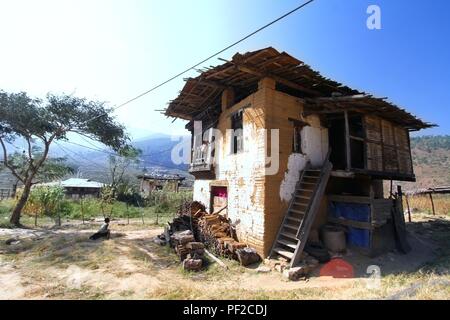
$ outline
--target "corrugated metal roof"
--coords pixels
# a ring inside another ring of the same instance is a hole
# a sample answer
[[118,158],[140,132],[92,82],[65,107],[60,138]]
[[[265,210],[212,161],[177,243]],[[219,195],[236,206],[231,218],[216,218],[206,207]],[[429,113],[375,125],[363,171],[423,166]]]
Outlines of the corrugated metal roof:
[[185,177],[182,177],[178,175],[160,174],[155,173],[153,174],[145,174],[136,176],[140,179],[149,180],[176,180],[181,181],[185,179]]
[[101,188],[105,186],[106,185],[100,182],[94,181],[93,181],[89,179],[75,178],[69,178],[68,180],[62,181],[53,182],[40,184],[38,185],[45,186],[60,186],[65,187],[90,188]]
[[[272,77],[279,84],[297,92],[313,110],[318,111],[330,105],[339,106],[339,100],[345,99],[351,102],[353,108],[357,107],[363,111],[378,113],[382,117],[398,123],[409,129],[417,130],[434,126],[434,124],[426,123],[403,109],[381,98],[376,98],[363,92],[356,90],[323,76],[301,61],[284,52],[280,52],[273,48],[267,48],[243,54],[238,53],[233,56],[232,61],[228,61],[221,65],[208,68],[201,70],[201,74],[195,78],[188,78],[178,97],[171,101],[165,111],[165,115],[190,120],[204,120],[205,114],[213,120],[217,119],[221,111],[221,94],[225,88],[232,87],[235,91],[235,100],[238,101],[256,90],[258,82],[264,76]],[[334,99],[337,93],[341,98]],[[355,99],[359,96],[363,99]]]

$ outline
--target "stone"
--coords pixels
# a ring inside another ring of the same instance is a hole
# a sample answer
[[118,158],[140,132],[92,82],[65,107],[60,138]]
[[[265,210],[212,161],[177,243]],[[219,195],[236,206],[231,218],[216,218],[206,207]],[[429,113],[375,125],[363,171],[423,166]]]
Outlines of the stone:
[[187,271],[199,271],[202,267],[202,263],[204,262],[200,259],[196,259],[188,258],[184,260],[183,261],[183,269]]
[[236,249],[236,254],[241,265],[243,266],[247,266],[260,261],[260,257],[257,253],[255,249],[246,247],[248,248]]
[[281,273],[284,271],[285,267],[285,265],[280,263],[281,264],[276,264],[274,268],[275,270]]
[[274,265],[281,263],[278,260],[266,258],[263,261],[263,263],[267,266],[268,266],[272,269],[276,266]]
[[11,238],[9,240],[8,238],[5,242],[6,245],[12,245],[19,244],[20,242],[20,240],[19,239]]
[[154,243],[158,244],[162,246],[166,245],[166,241],[161,239],[157,237],[156,239],[155,237],[154,241],[153,239]]
[[271,268],[267,266],[262,265],[260,266],[256,269],[257,274],[258,273],[267,273],[271,272]]
[[283,276],[291,281],[296,281],[300,279],[301,278],[305,278],[308,274],[310,271],[310,270],[306,264],[304,264],[297,267],[290,268],[283,271]]

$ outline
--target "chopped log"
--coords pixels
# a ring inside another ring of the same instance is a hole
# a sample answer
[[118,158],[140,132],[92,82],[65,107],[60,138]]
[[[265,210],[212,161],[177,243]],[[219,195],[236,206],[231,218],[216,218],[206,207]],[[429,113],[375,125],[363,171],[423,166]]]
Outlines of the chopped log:
[[171,240],[174,244],[175,245],[182,245],[186,244],[190,242],[195,242],[195,239],[191,231],[189,230],[185,230],[187,231],[176,232],[171,236]]
[[232,242],[225,242],[227,243],[227,247],[232,253],[236,253],[237,250],[240,249],[247,247],[247,245],[246,244],[234,241]]
[[241,265],[246,266],[247,266],[260,261],[260,257],[256,252],[254,249],[250,248],[246,247],[248,248],[244,248],[236,250],[236,254],[239,261]]
[[183,269],[187,271],[199,271],[202,267],[202,263],[203,263],[202,259],[195,259],[189,258],[191,259],[184,259],[183,262]]
[[180,206],[177,217],[173,219],[165,233],[166,240],[170,239],[169,243],[175,250],[181,260],[192,259],[196,260],[202,259],[205,253],[213,260],[224,267],[226,267],[223,263],[212,255],[206,248],[218,255],[239,260],[238,254],[238,250],[247,249],[251,251],[241,253],[240,264],[247,265],[260,260],[260,258],[253,249],[246,248],[246,244],[236,241],[237,237],[232,235],[233,228],[228,218],[217,213],[209,214],[205,212],[205,206],[199,202],[193,202],[185,202]]
[[200,242],[190,242],[186,244],[186,248],[190,250],[193,250],[204,249],[204,244]]

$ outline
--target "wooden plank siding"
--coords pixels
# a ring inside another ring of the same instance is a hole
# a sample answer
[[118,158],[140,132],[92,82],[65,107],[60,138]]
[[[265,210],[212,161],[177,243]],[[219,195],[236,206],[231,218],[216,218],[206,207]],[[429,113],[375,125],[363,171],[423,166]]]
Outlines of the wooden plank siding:
[[364,120],[365,124],[366,136],[365,140],[366,144],[367,170],[378,172],[382,172],[398,174],[406,176],[413,176],[413,170],[410,146],[409,143],[409,133],[407,129],[398,126],[388,121],[372,115],[365,115]]

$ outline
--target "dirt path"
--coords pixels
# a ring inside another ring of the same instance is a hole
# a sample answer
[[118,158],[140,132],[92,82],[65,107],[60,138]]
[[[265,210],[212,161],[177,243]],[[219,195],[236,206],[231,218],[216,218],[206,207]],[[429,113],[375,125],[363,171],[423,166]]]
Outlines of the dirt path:
[[[153,242],[154,237],[163,231],[162,229],[148,227],[138,230],[125,226],[115,228],[112,239],[103,241],[89,241],[88,236],[95,230],[95,226],[83,226],[82,231],[73,225],[59,230],[0,229],[0,299],[149,299],[170,298],[174,299],[255,298],[287,298],[291,299],[322,298],[338,299],[343,298],[384,298],[406,288],[419,280],[431,283],[449,283],[433,281],[435,275],[430,275],[425,279],[413,273],[397,280],[395,272],[399,270],[406,270],[405,263],[413,269],[432,258],[433,254],[429,243],[421,238],[413,243],[414,249],[410,256],[401,256],[390,254],[374,259],[354,259],[351,252],[347,258],[364,270],[368,264],[379,264],[385,271],[382,286],[375,290],[368,290],[366,277],[351,279],[335,279],[327,277],[311,277],[308,281],[288,282],[277,272],[259,273],[254,269],[246,269],[231,261],[224,261],[230,266],[228,271],[213,263],[207,270],[199,273],[184,273],[175,254],[169,248],[159,246]],[[4,244],[6,239],[19,240],[9,245]],[[449,280],[447,273],[444,278]]]

